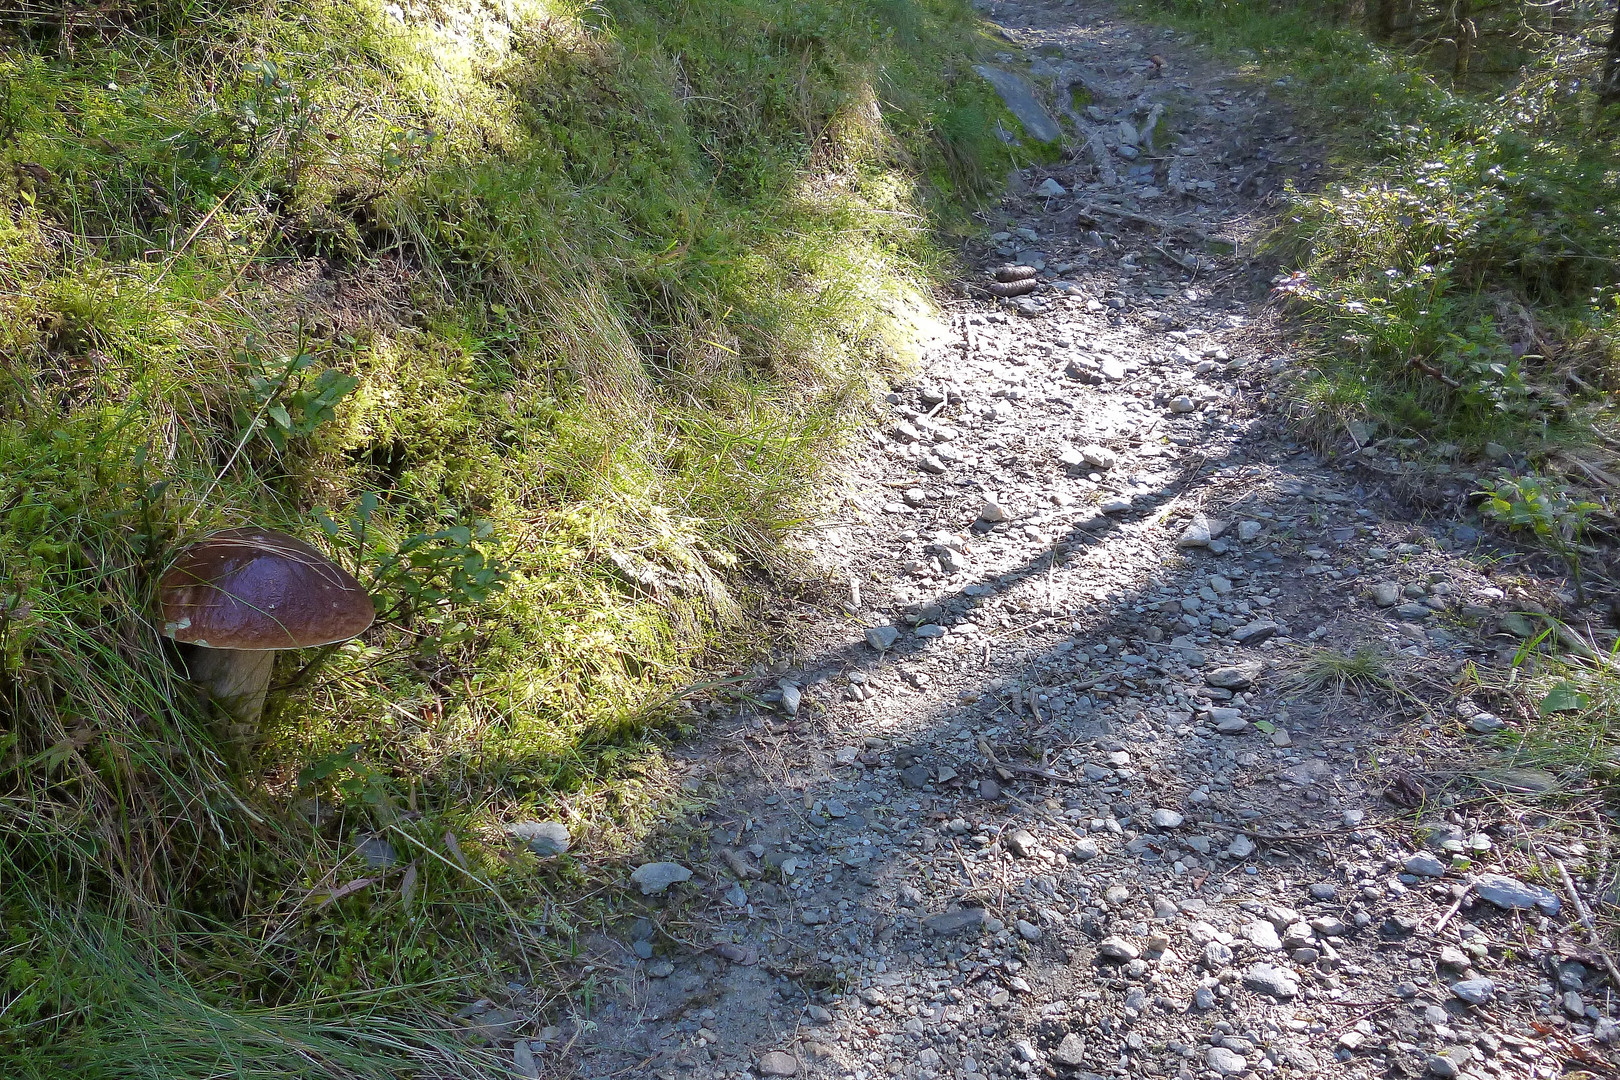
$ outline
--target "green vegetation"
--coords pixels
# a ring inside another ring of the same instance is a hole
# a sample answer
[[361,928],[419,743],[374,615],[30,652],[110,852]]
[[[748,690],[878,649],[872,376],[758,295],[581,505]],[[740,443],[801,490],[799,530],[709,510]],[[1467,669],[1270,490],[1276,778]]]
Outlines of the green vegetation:
[[1284,683],[1290,692],[1321,693],[1329,690],[1338,698],[1348,690],[1362,696],[1377,690],[1395,689],[1390,676],[1391,658],[1380,645],[1359,645],[1349,653],[1329,648],[1313,649],[1300,658],[1285,672]]
[[[607,3],[125,0],[87,9],[20,5],[0,15],[0,958],[0,1072],[7,1076],[455,1076],[475,1060],[444,1015],[511,979],[542,995],[565,989],[549,961],[568,952],[576,928],[567,901],[587,880],[569,855],[543,866],[493,839],[501,822],[536,812],[565,817],[596,854],[633,840],[665,782],[647,733],[681,718],[680,695],[706,649],[750,629],[751,582],[789,569],[778,541],[805,512],[808,481],[871,378],[902,363],[923,325],[943,211],[1006,165],[987,89],[968,73],[980,42],[957,0],[611,0]],[[362,639],[318,656],[285,656],[262,742],[245,762],[219,738],[150,619],[153,583],[179,546],[213,529],[247,523],[275,526],[323,545],[377,590],[379,625]]]
[[1616,100],[1600,83],[1613,18],[1613,5],[1379,3],[1343,9],[1232,0],[1207,4],[1165,0],[1148,8],[1245,59],[1328,136],[1334,176],[1318,192],[1296,192],[1273,249],[1288,270],[1276,292],[1317,336],[1319,359],[1295,390],[1308,429],[1336,441],[1353,420],[1395,440],[1388,449],[1451,458],[1459,452],[1512,460],[1514,474],[1537,472],[1606,494],[1617,422],[1603,395],[1620,384],[1620,121]]

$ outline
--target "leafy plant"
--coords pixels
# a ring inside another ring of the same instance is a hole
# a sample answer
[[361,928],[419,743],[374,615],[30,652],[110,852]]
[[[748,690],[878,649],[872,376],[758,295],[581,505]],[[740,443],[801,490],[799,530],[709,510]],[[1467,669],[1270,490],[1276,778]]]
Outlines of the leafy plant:
[[1513,527],[1528,529],[1541,541],[1559,555],[1569,569],[1578,599],[1584,602],[1581,541],[1591,514],[1603,508],[1596,502],[1572,498],[1563,484],[1539,475],[1515,476],[1504,471],[1495,482],[1475,494],[1484,496],[1483,511],[1496,520]]
[[358,379],[331,366],[312,372],[320,361],[305,349],[300,335],[299,348],[284,362],[270,366],[257,359],[250,348],[238,354],[238,364],[247,370],[247,399],[236,411],[236,423],[246,436],[259,434],[278,451],[284,451],[292,440],[306,438],[335,417],[337,406],[360,385]]
[[438,648],[467,632],[466,623],[454,620],[466,608],[486,601],[504,589],[512,576],[499,560],[490,560],[480,545],[491,541],[495,527],[486,520],[410,535],[391,550],[376,554],[368,544],[369,523],[381,504],[374,493],[365,492],[344,527],[326,514],[319,514],[320,526],[335,540],[344,540],[350,545],[356,575],[362,579],[378,608],[378,622],[433,626],[436,632],[423,640],[423,647]]

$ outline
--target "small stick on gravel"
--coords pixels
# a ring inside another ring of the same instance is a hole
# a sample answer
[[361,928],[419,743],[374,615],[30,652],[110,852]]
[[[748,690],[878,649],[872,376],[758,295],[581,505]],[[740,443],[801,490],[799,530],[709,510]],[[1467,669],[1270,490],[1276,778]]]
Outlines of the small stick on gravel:
[[1473,889],[1473,884],[1469,883],[1455,901],[1442,916],[1435,925],[1434,932],[1438,933],[1458,911],[1466,898],[1470,895]]
[[1098,214],[1115,217],[1167,231],[1184,232],[1206,243],[1211,239],[1209,234],[1194,224],[1169,221],[1118,208],[1092,204],[1084,204],[1080,207],[1083,212],[1094,216]]
[[1602,960],[1613,986],[1620,989],[1620,973],[1614,960],[1604,946],[1592,915],[1578,891],[1571,876],[1562,860],[1554,857],[1553,862],[1557,869],[1564,888],[1576,911],[1579,922],[1586,929],[1590,943]]

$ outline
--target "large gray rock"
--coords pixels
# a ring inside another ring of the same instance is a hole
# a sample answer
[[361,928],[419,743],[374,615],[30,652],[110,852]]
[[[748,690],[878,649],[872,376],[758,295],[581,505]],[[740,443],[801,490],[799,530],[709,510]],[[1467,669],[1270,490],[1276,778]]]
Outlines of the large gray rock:
[[1482,977],[1460,981],[1452,985],[1451,989],[1454,995],[1471,1005],[1485,1005],[1495,997],[1495,985],[1490,979]]
[[1032,138],[1045,143],[1055,142],[1061,139],[1061,129],[1045,108],[1035,97],[1033,85],[1025,77],[987,65],[977,65],[973,70],[991,84],[1009,110]]
[[1274,636],[1280,628],[1277,622],[1269,620],[1256,620],[1234,630],[1232,634],[1233,640],[1240,645],[1258,644]]
[[1474,884],[1474,892],[1481,898],[1503,909],[1527,909],[1538,908],[1550,917],[1556,915],[1561,907],[1561,899],[1550,890],[1499,874],[1481,874]]
[[786,680],[779,682],[782,704],[789,716],[797,716],[802,699],[802,692],[796,683]]
[[526,844],[533,853],[543,858],[557,856],[569,850],[571,839],[568,828],[563,823],[556,821],[523,821],[507,826],[508,835]]
[[1243,665],[1241,666],[1223,666],[1206,674],[1205,679],[1207,685],[1218,688],[1239,691],[1248,689],[1252,684],[1257,673],[1253,665]]
[[1259,963],[1250,967],[1243,977],[1244,985],[1250,989],[1283,1000],[1290,1000],[1299,993],[1300,985],[1296,976],[1291,970],[1267,963]]
[[1085,1063],[1085,1049],[1084,1042],[1078,1034],[1070,1031],[1049,1055],[1051,1063],[1068,1068],[1077,1068]]
[[1226,530],[1227,523],[1222,520],[1209,518],[1205,515],[1197,514],[1178,539],[1178,547],[1184,548],[1207,547]]
[[1212,1070],[1222,1076],[1235,1076],[1248,1071],[1248,1062],[1244,1056],[1224,1046],[1213,1046],[1206,1052],[1206,1062]]
[[670,862],[656,862],[643,865],[633,872],[630,879],[644,895],[652,896],[662,893],[671,885],[689,880],[692,876],[691,870],[679,864]]
[[866,629],[864,636],[868,645],[879,651],[886,651],[894,646],[900,637],[898,629],[891,626],[881,626]]
[[1105,958],[1123,963],[1137,959],[1140,955],[1140,950],[1132,943],[1117,935],[1111,935],[1103,939],[1098,946],[1098,953]]
[[776,1077],[791,1077],[796,1075],[799,1069],[797,1060],[791,1055],[782,1051],[770,1051],[760,1057],[757,1064],[757,1071],[761,1076]]
[[924,924],[935,934],[946,935],[980,927],[985,923],[987,916],[982,908],[967,907],[933,916],[925,920]]
[[1404,868],[1407,873],[1418,876],[1427,877],[1441,877],[1446,871],[1446,864],[1431,852],[1419,852],[1407,858],[1404,863]]

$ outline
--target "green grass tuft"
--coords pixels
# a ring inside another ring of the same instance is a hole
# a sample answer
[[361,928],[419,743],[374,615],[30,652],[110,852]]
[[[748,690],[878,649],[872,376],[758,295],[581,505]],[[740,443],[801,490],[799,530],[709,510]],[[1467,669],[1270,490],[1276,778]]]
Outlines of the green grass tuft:
[[[957,0],[771,0],[356,4],[309,0],[269,5],[168,1],[105,4],[69,19],[30,5],[0,15],[0,760],[0,901],[14,956],[0,990],[0,1073],[144,1076],[457,1074],[427,1037],[395,1035],[518,977],[540,1001],[568,986],[547,959],[565,953],[576,927],[561,896],[584,880],[571,856],[544,868],[499,842],[502,822],[537,812],[569,819],[581,850],[607,856],[635,841],[668,786],[655,743],[713,648],[747,655],[760,583],[796,571],[780,541],[811,511],[812,479],[874,383],[905,365],[947,259],[936,239],[1012,160],[993,129],[1000,105],[970,70],[983,46],[972,13]],[[319,542],[374,587],[383,618],[364,638],[320,656],[284,656],[261,741],[245,763],[223,742],[150,618],[153,584],[178,546],[217,528],[252,521]],[[376,866],[363,857],[378,836],[394,847]]]

